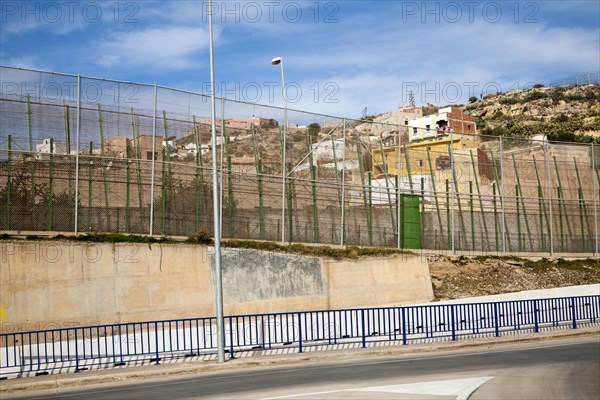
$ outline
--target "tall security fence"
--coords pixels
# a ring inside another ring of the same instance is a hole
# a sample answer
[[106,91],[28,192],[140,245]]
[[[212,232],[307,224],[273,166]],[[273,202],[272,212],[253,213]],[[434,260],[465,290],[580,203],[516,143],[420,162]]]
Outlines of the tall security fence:
[[[223,237],[307,242],[489,252],[559,252],[598,253],[598,205],[600,197],[600,149],[592,144],[550,143],[544,137],[532,140],[477,135],[476,129],[449,129],[449,120],[431,122],[433,126],[412,127],[407,119],[392,115],[383,123],[289,110],[286,126],[283,109],[221,98],[217,120],[222,231]],[[211,234],[213,222],[211,159],[210,98],[204,95],[157,86],[14,68],[0,67],[0,229],[6,231],[112,232],[190,236],[202,231]]]
[[594,72],[590,72],[580,73],[567,78],[562,79],[551,83],[549,86],[565,86],[576,85],[574,86],[593,84],[600,84],[600,71],[596,71]]

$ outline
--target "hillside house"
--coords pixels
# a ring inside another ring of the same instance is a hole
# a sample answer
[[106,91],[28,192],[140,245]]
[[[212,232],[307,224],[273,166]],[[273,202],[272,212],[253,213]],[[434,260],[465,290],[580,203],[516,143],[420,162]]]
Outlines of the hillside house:
[[[198,151],[198,146],[194,143],[190,143],[186,145],[185,144],[184,148],[189,155],[196,155]],[[203,155],[207,154],[210,150],[210,145],[206,144],[201,144],[200,147],[200,154]]]
[[334,151],[335,153],[335,158],[339,160],[343,158],[345,150],[345,145],[343,139],[338,139],[333,141],[328,140],[318,143],[312,145],[312,150],[313,156],[315,160],[334,160]]
[[409,121],[405,121],[408,128],[409,141],[412,142],[447,135],[451,132],[462,133],[469,135],[477,133],[475,121],[474,117],[468,116],[459,108],[455,107],[446,107],[441,109],[435,114],[420,117]]
[[154,137],[151,135],[139,135],[138,138],[138,143],[141,159],[146,160],[152,160],[152,151],[154,146],[155,160],[162,160],[162,146],[163,138],[159,137]]
[[42,143],[36,144],[36,152],[38,153],[35,158],[39,159],[46,158],[50,154],[64,154],[65,152],[64,146],[54,141],[51,143],[51,138],[42,139]]
[[115,138],[111,138],[105,139],[105,151],[108,156],[112,157],[123,158],[127,158],[127,153],[129,148],[129,153],[133,158],[133,152],[131,140],[125,137],[117,137]]

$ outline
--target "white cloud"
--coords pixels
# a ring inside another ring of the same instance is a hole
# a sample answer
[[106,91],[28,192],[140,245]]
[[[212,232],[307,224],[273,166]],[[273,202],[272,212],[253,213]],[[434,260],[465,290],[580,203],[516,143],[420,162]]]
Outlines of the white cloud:
[[15,2],[2,3],[2,36],[7,37],[41,31],[51,34],[60,35],[67,35],[75,31],[83,29],[101,21],[104,13],[106,18],[106,11],[99,2],[88,4],[76,2]]
[[179,70],[197,67],[202,64],[196,58],[200,51],[208,47],[208,32],[205,28],[185,27],[165,27],[113,34],[110,38],[99,45],[99,57],[94,60],[96,64],[106,67],[121,66],[140,67]]
[[7,22],[5,26],[2,29],[3,34],[8,35],[20,35],[37,31],[44,31],[51,34],[66,35],[72,32],[86,28],[87,22],[80,20],[69,22],[69,20],[53,22],[42,19],[37,20],[33,19],[32,20],[16,21]]
[[[568,75],[578,72],[600,69],[600,29],[556,28],[541,24],[480,23],[472,24],[420,25],[410,27],[411,35],[398,40],[399,32],[388,25],[375,28],[372,35],[360,37],[360,32],[343,34],[335,39],[339,44],[335,46],[322,45],[319,50],[308,55],[289,57],[288,62],[299,76],[309,75],[321,83],[331,81],[336,82],[339,87],[340,105],[318,105],[338,114],[348,115],[347,108],[353,116],[364,105],[377,112],[393,109],[406,101],[408,85],[415,83],[418,89],[417,101],[443,104],[465,102],[470,95],[478,95],[488,83],[490,92],[518,87],[562,74]],[[315,111],[315,105],[308,102],[304,106]],[[463,94],[457,98],[457,86]],[[475,83],[479,84],[477,88],[470,89]]]
[[[537,7],[541,10],[570,11],[579,9],[581,10],[598,11],[598,3],[594,1],[586,0],[571,0],[567,1],[559,0],[547,0],[542,3],[538,3]],[[527,3],[521,6],[526,8]],[[530,5],[527,10],[532,10]]]
[[113,54],[105,54],[100,57],[100,58],[96,60],[96,63],[101,66],[107,68],[111,68],[116,65],[120,64],[121,61],[120,56]]
[[48,70],[49,68],[44,66],[36,57],[32,56],[23,56],[9,57],[4,54],[0,54],[0,64],[8,66],[13,66],[21,68],[34,69]]

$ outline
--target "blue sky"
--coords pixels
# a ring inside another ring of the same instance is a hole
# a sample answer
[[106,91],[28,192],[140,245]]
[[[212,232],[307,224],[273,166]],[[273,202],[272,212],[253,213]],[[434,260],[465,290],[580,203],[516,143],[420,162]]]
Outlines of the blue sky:
[[[600,2],[594,1],[340,1],[216,1],[214,18],[216,79],[220,93],[229,98],[281,106],[280,70],[269,63],[274,56],[283,56],[290,108],[357,118],[367,106],[369,115],[392,110],[407,103],[408,92],[412,90],[418,103],[448,104],[465,102],[469,96],[530,86],[534,82],[549,83],[577,73],[600,70]],[[152,83],[206,93],[209,77],[207,1],[39,1],[25,2],[2,0],[1,4],[0,64],[132,81]]]

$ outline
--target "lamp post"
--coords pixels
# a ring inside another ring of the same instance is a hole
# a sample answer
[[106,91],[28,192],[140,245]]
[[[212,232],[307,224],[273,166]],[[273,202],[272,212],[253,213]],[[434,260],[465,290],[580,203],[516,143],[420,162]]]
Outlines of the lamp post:
[[285,88],[284,70],[282,57],[276,57],[271,61],[272,65],[280,65],[281,69],[282,83],[282,93],[284,101],[284,124],[282,146],[283,146],[282,153],[282,207],[281,230],[282,235],[281,242],[284,243],[285,241],[285,205],[286,183],[287,178],[286,167],[286,141],[288,120],[287,99]]
[[220,211],[218,185],[217,158],[216,145],[216,115],[215,94],[214,71],[213,42],[212,15],[213,14],[212,1],[209,0],[208,10],[209,22],[209,34],[210,76],[211,113],[212,165],[213,195],[214,243],[215,277],[215,296],[217,335],[217,350],[219,362],[224,362],[224,331],[223,308],[222,277],[221,260],[221,252],[220,215]]

